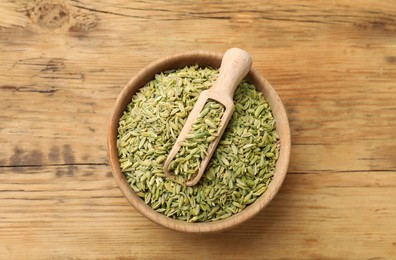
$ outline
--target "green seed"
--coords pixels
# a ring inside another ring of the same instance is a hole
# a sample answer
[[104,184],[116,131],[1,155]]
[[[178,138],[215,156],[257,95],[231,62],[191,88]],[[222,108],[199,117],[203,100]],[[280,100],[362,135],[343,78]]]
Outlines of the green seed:
[[269,152],[265,154],[266,157],[270,157],[269,158],[274,156],[274,153],[270,152]]
[[255,111],[254,114],[255,117],[258,117],[262,111],[266,108],[266,104],[261,104],[263,105],[258,106]]
[[204,122],[209,126],[212,128],[215,128],[216,130],[217,127],[215,123],[210,119],[205,119]]
[[166,157],[165,155],[161,155],[159,156],[158,156],[155,162],[158,164],[163,163],[161,162],[165,161]]

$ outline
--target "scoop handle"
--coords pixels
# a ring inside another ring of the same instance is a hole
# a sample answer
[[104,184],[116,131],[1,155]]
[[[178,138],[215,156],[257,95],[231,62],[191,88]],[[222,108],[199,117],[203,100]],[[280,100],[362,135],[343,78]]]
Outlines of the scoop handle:
[[252,60],[250,54],[243,50],[238,48],[232,48],[227,50],[223,56],[222,60],[219,74],[218,78],[214,84],[211,89],[233,98],[235,90],[241,81],[246,75],[249,71],[252,64]]

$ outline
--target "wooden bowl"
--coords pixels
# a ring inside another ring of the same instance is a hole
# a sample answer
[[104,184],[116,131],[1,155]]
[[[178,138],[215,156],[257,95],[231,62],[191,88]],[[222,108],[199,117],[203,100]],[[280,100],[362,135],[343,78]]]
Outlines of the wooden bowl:
[[190,223],[183,221],[173,219],[155,211],[149,206],[132,190],[120,168],[117,146],[116,145],[118,130],[119,120],[134,94],[149,81],[153,79],[154,75],[166,70],[181,68],[190,65],[199,65],[203,67],[208,67],[219,68],[221,63],[222,55],[211,52],[203,51],[193,51],[159,59],[153,62],[144,68],[135,76],[130,80],[122,90],[117,99],[112,113],[108,130],[108,147],[109,159],[113,172],[113,174],[121,190],[129,202],[142,214],[154,222],[171,229],[187,232],[204,233],[221,231],[232,228],[246,221],[254,216],[268,204],[274,197],[280,188],[286,175],[289,162],[291,144],[289,124],[285,109],[279,97],[269,82],[262,77],[257,71],[252,68],[246,77],[249,82],[255,85],[258,91],[262,92],[272,109],[276,122],[277,132],[280,138],[281,145],[279,157],[276,165],[274,177],[266,192],[252,204],[245,208],[243,211],[223,220],[201,223]]

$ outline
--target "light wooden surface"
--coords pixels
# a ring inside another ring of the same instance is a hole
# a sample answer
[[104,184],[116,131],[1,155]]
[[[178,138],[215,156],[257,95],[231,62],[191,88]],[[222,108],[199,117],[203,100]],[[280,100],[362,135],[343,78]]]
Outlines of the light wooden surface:
[[[0,259],[172,259],[176,258],[215,259],[394,259],[396,255],[396,6],[395,0],[319,1],[162,1],[16,0],[1,0],[0,6]],[[253,66],[267,78],[278,92],[288,112],[292,134],[292,154],[288,175],[280,192],[267,208],[251,221],[235,229],[221,234],[200,236],[174,232],[153,224],[131,207],[121,193],[110,171],[106,151],[106,128],[114,101],[124,84],[144,66],[159,57],[182,51],[201,49],[223,52],[230,47],[239,47],[247,50],[253,57]]]

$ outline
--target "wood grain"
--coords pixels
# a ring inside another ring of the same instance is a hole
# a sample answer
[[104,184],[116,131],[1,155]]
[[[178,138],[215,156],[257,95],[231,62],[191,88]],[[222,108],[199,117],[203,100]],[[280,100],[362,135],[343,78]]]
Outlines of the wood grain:
[[[172,258],[227,259],[255,258],[286,259],[391,259],[396,255],[396,204],[394,200],[396,189],[396,4],[393,0],[323,1],[191,1],[144,1],[32,0],[5,0],[0,3],[0,258],[9,259],[168,259]],[[183,51],[202,49],[222,52],[231,47],[245,48],[253,57],[253,67],[268,79],[280,95],[289,115],[293,145],[289,172],[282,190],[265,210],[248,223],[226,233],[202,237],[169,231],[148,221],[129,205],[120,192],[112,176],[107,162],[106,141],[106,128],[114,101],[125,83],[143,67],[157,58]]]

